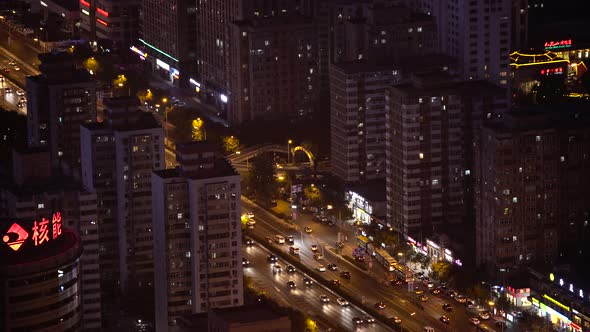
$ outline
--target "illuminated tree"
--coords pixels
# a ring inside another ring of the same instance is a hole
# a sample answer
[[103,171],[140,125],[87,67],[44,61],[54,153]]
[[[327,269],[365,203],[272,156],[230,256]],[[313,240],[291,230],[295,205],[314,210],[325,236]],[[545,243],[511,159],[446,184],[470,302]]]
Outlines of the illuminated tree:
[[316,322],[310,318],[306,318],[305,323],[305,331],[308,332],[318,332],[319,330],[319,328]]
[[89,57],[91,58],[87,58],[83,63],[84,68],[95,73],[99,70],[100,67],[98,61],[93,57]]
[[253,158],[251,162],[252,166],[249,173],[250,186],[254,192],[254,196],[264,204],[266,204],[270,202],[276,190],[277,186],[275,175],[275,164],[271,156],[264,154],[260,154]]
[[239,150],[239,139],[234,136],[226,136],[222,138],[222,140],[223,148],[226,153],[233,153]]
[[438,279],[443,282],[448,280],[450,275],[451,269],[451,267],[449,263],[444,261],[439,261],[433,264],[432,263],[432,268],[433,272]]
[[312,185],[304,187],[303,192],[306,198],[310,200],[310,204],[313,205],[320,205],[322,201],[323,196],[319,189],[314,185],[312,183]]
[[113,81],[113,85],[117,87],[122,87],[127,83],[127,79],[125,75],[123,74],[119,74]]
[[192,121],[192,137],[193,141],[204,141],[206,138],[206,134],[203,121],[201,118],[197,118]]

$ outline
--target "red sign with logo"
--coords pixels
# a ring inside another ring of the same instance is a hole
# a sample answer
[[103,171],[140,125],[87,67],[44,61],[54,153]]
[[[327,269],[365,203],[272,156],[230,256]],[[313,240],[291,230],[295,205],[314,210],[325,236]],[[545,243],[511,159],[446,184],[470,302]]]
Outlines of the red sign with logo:
[[57,212],[53,214],[51,221],[45,218],[41,218],[41,221],[34,220],[32,228],[28,230],[17,223],[13,223],[11,227],[2,238],[3,242],[7,244],[13,251],[18,251],[30,236],[35,246],[39,246],[43,244],[57,239],[62,233],[62,221],[61,212]]
[[565,39],[567,40],[551,41],[546,41],[544,45],[545,49],[553,49],[564,48],[568,48],[572,46],[572,40],[570,39]]

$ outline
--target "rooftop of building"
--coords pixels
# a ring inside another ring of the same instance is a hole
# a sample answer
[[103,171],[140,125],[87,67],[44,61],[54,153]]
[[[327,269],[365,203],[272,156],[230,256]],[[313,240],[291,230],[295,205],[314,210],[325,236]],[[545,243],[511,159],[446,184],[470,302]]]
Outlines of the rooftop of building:
[[354,74],[368,72],[377,72],[389,70],[400,70],[410,72],[431,72],[434,70],[446,70],[455,65],[456,61],[454,58],[440,54],[430,54],[432,55],[416,56],[403,58],[398,61],[375,61],[364,59],[365,60],[350,61],[331,64],[331,66],[339,69],[347,74]]
[[567,62],[567,60],[562,59],[556,54],[550,51],[546,50],[542,50],[528,49],[529,50],[516,51],[510,54],[510,65],[515,66],[519,66],[535,64],[543,64],[561,61],[562,62]]
[[352,185],[347,188],[347,191],[352,191],[369,201],[374,202],[386,202],[386,182],[382,179],[376,179],[374,180],[370,180],[363,184],[358,184]]
[[505,94],[505,89],[492,83],[483,80],[465,81],[459,81],[454,77],[443,71],[434,72],[426,73],[414,74],[409,82],[394,85],[393,88],[400,92],[411,96],[432,95],[501,95]]
[[209,168],[205,168],[193,171],[188,172],[183,175],[181,168],[177,167],[172,169],[159,170],[155,170],[154,173],[158,176],[162,178],[170,178],[185,177],[192,180],[199,180],[211,178],[216,178],[232,176],[239,175],[239,174],[231,164],[229,161],[224,158],[218,158],[213,163],[213,167]]
[[237,20],[232,23],[237,26],[246,27],[260,28],[273,27],[271,28],[287,27],[297,25],[309,25],[314,24],[314,20],[309,17],[297,14],[288,14],[284,15],[281,15],[265,17],[255,18],[257,19]]
[[279,319],[287,315],[282,315],[267,305],[248,305],[250,306],[233,307],[229,308],[217,309],[212,310],[213,314],[221,320],[230,324],[241,324]]
[[561,103],[554,105],[539,105],[517,108],[510,111],[504,115],[503,119],[487,124],[486,127],[499,134],[503,134],[519,132],[546,130],[573,129],[579,129],[590,128],[590,116],[587,111],[587,106],[581,104]]
[[84,127],[90,130],[105,130],[126,131],[130,131],[150,129],[163,128],[152,113],[143,111],[139,109],[135,109],[126,113],[126,116],[121,116],[117,118],[117,121],[109,121],[109,119],[104,119],[104,121],[99,123],[95,123],[83,124]]

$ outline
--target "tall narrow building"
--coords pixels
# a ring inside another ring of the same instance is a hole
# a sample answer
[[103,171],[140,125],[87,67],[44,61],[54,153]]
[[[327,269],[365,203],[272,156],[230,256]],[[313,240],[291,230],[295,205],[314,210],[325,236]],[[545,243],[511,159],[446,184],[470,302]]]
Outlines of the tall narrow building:
[[96,90],[94,81],[86,69],[77,69],[73,58],[65,52],[39,54],[41,75],[29,76],[26,80],[28,140],[29,147],[48,147],[52,165],[59,166],[72,170],[78,169],[80,162],[80,125],[96,121]]
[[98,202],[98,219],[101,242],[99,251],[103,286],[120,284],[123,290],[150,289],[153,285],[153,267],[151,205],[151,172],[155,169],[164,169],[164,131],[153,115],[139,110],[139,101],[132,97],[105,99],[105,122],[85,125],[81,127],[82,161],[82,180],[86,189],[96,191]]
[[155,277],[156,321],[156,331],[173,331],[179,317],[187,314],[207,312],[214,308],[234,307],[243,305],[243,275],[241,257],[241,224],[240,177],[230,163],[217,152],[217,147],[207,141],[177,144],[177,159],[180,166],[174,169],[155,171],[152,176],[152,197]]
[[[507,106],[502,89],[487,82],[450,82],[447,76],[432,75],[416,76],[408,83],[393,86],[387,95],[386,141],[387,221],[391,226],[420,241],[433,233],[444,230],[445,226],[457,224],[473,218],[473,183],[474,159],[473,154],[479,143],[476,136],[480,126],[485,122],[496,118]],[[472,228],[470,224],[465,230]]]

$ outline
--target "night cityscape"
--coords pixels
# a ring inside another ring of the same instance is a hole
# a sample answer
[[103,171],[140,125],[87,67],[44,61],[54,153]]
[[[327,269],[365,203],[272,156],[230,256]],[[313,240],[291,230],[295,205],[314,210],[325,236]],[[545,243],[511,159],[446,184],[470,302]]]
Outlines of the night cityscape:
[[577,0],[0,0],[0,323],[0,332],[317,332],[358,331],[455,332],[590,332],[590,32],[587,5]]

